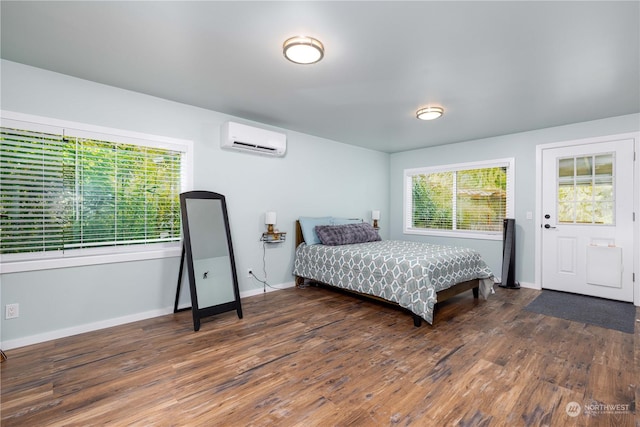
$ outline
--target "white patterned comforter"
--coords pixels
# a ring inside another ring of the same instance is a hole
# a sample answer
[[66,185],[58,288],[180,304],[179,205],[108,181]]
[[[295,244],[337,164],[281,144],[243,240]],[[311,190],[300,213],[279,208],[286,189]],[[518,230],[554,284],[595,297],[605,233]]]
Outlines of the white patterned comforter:
[[450,287],[457,283],[480,278],[480,291],[485,299],[492,292],[493,274],[477,252],[472,249],[394,240],[335,246],[300,244],[296,250],[293,275],[314,280],[334,286],[380,297],[398,304],[416,314],[431,324],[433,320],[434,305],[437,301],[436,292]]

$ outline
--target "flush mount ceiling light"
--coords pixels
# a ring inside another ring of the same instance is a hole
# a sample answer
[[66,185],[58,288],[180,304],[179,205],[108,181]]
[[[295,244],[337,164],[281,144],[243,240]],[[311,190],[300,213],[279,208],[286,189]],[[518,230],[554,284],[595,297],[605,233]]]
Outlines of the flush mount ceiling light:
[[285,57],[292,62],[299,64],[312,64],[320,61],[324,55],[324,45],[318,40],[310,37],[300,36],[296,36],[286,40],[283,45],[283,52]]
[[423,120],[433,120],[438,118],[442,116],[444,112],[444,109],[440,107],[425,107],[427,108],[422,108],[416,111],[416,118]]

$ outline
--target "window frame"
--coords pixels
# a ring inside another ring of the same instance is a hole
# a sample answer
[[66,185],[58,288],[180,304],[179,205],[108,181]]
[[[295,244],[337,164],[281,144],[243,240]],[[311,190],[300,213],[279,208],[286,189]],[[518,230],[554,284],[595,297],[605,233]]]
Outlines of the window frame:
[[[74,137],[82,137],[155,148],[167,149],[182,152],[181,161],[181,192],[192,190],[193,179],[193,141],[126,130],[112,128],[8,111],[0,109],[0,126],[19,128],[30,130],[67,133]],[[146,260],[180,256],[182,242],[169,242],[116,246],[107,246],[59,251],[10,254],[0,254],[1,272],[8,273],[104,264],[122,262]]]
[[431,229],[415,228],[411,226],[412,222],[413,208],[413,176],[422,174],[426,174],[448,172],[455,172],[467,170],[500,167],[507,167],[507,195],[506,218],[513,218],[515,211],[515,158],[509,158],[440,165],[416,168],[405,169],[403,175],[403,234],[414,235],[446,237],[492,240],[503,240],[503,231],[496,232],[484,231]]

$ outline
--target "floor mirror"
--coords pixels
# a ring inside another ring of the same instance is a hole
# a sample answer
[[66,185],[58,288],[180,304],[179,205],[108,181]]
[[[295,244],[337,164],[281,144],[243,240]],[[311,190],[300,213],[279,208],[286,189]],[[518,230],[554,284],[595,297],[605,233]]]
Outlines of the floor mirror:
[[242,319],[242,313],[234,255],[225,198],[222,194],[206,191],[193,191],[180,194],[183,235],[183,245],[178,280],[174,312],[190,309],[188,308],[178,309],[178,304],[185,260],[190,290],[191,308],[195,332],[199,330],[202,318],[229,311],[236,310],[238,317]]

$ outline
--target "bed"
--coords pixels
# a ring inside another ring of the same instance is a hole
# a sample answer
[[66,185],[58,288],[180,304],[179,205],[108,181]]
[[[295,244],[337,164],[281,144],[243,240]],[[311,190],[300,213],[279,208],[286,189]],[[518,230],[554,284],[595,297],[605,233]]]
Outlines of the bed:
[[[325,217],[320,218],[302,218],[296,222],[296,245],[293,274],[298,288],[307,282],[325,285],[396,305],[412,313],[415,326],[420,326],[423,319],[432,325],[436,301],[440,302],[471,289],[475,299],[481,294],[486,299],[493,291],[493,274],[477,252],[471,249],[397,240],[381,241],[377,232],[369,223],[345,221]],[[348,228],[365,230],[366,237],[340,236]],[[329,238],[326,245],[322,240],[327,230],[337,235],[337,245]]]

